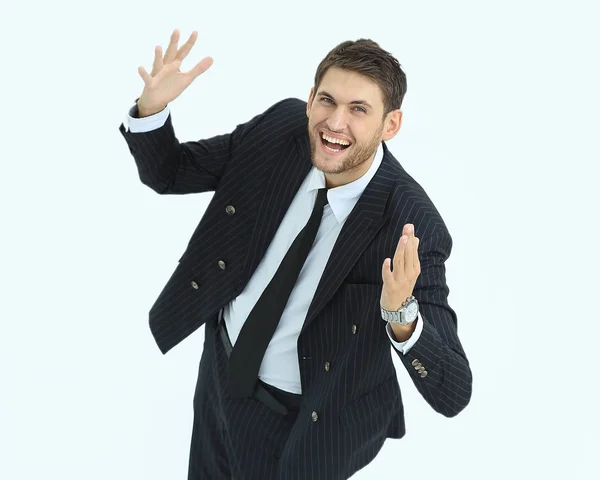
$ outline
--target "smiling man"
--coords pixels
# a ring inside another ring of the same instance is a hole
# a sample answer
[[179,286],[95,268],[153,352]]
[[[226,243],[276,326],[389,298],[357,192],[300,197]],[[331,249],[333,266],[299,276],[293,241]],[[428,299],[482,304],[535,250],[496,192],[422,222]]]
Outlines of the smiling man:
[[[387,439],[405,436],[404,406],[391,354],[397,355],[408,372],[415,388],[435,411],[449,418],[459,414],[470,401],[472,384],[471,368],[457,334],[457,316],[448,303],[445,267],[453,242],[441,215],[419,183],[410,176],[385,145],[400,129],[406,78],[397,60],[372,40],[345,41],[333,49],[320,64],[307,102],[294,98],[281,100],[230,133],[198,141],[179,142],[174,133],[168,104],[213,64],[208,56],[187,73],[178,69],[196,41],[197,32],[179,49],[177,29],[164,56],[157,46],[151,75],[139,68],[145,86],[120,128],[137,165],[140,180],[159,194],[215,193],[178,264],[150,310],[150,327],[161,352],[167,352],[204,324],[205,338],[193,402],[194,416],[188,479],[346,479],[372,461]],[[401,462],[391,467],[390,478],[402,472]]]
[[395,136],[401,124],[402,113],[398,108],[387,113],[382,92],[376,82],[359,73],[331,66],[325,73],[318,72],[323,78],[317,78],[318,90],[315,95],[315,88],[311,89],[307,107],[307,115],[309,119],[308,130],[311,141],[311,150],[313,165],[325,174],[328,189],[350,183],[365,174],[370,167],[376,151],[382,140],[388,140]]

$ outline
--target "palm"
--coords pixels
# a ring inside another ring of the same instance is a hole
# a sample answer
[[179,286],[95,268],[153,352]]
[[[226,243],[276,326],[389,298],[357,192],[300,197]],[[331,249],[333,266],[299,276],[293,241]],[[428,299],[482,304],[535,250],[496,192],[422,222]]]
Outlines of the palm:
[[188,41],[178,50],[179,30],[174,30],[170,43],[164,55],[160,46],[155,47],[155,57],[151,74],[147,73],[144,67],[139,67],[138,71],[145,84],[141,99],[146,106],[164,106],[179,96],[193,81],[197,77],[204,72],[212,65],[213,61],[212,57],[206,57],[188,72],[181,72],[180,67],[182,62],[187,56],[195,43],[197,36],[197,32],[193,31]]

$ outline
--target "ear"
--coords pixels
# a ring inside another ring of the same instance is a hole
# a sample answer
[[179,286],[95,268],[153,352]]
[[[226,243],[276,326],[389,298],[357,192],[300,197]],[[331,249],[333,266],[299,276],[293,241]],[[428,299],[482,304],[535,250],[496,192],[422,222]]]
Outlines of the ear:
[[309,98],[307,103],[307,107],[306,112],[308,118],[309,116],[312,104],[314,92],[314,87],[312,87],[310,91]]
[[401,126],[402,120],[402,112],[399,108],[389,113],[385,122],[387,126],[384,130],[384,133],[382,137],[382,141],[387,141],[393,138],[398,132]]

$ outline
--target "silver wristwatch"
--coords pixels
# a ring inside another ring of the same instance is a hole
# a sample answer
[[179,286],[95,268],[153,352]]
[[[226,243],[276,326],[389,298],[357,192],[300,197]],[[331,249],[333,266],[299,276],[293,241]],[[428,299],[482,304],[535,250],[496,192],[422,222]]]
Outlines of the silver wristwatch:
[[418,315],[419,308],[418,306],[418,302],[414,296],[410,296],[397,311],[390,311],[381,307],[381,313],[382,317],[385,321],[402,325],[408,325],[415,321]]

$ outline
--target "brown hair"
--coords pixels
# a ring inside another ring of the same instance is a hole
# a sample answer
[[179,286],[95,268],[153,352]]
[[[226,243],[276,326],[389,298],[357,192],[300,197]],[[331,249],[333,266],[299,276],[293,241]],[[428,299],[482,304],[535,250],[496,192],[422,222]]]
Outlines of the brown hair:
[[407,83],[406,76],[399,62],[388,52],[384,50],[375,42],[369,39],[360,39],[356,41],[344,41],[330,51],[318,66],[315,76],[314,90],[316,95],[318,87],[328,69],[334,67],[353,71],[366,76],[375,82],[380,88],[383,94],[384,112],[383,117],[393,110],[400,108],[407,89]]

